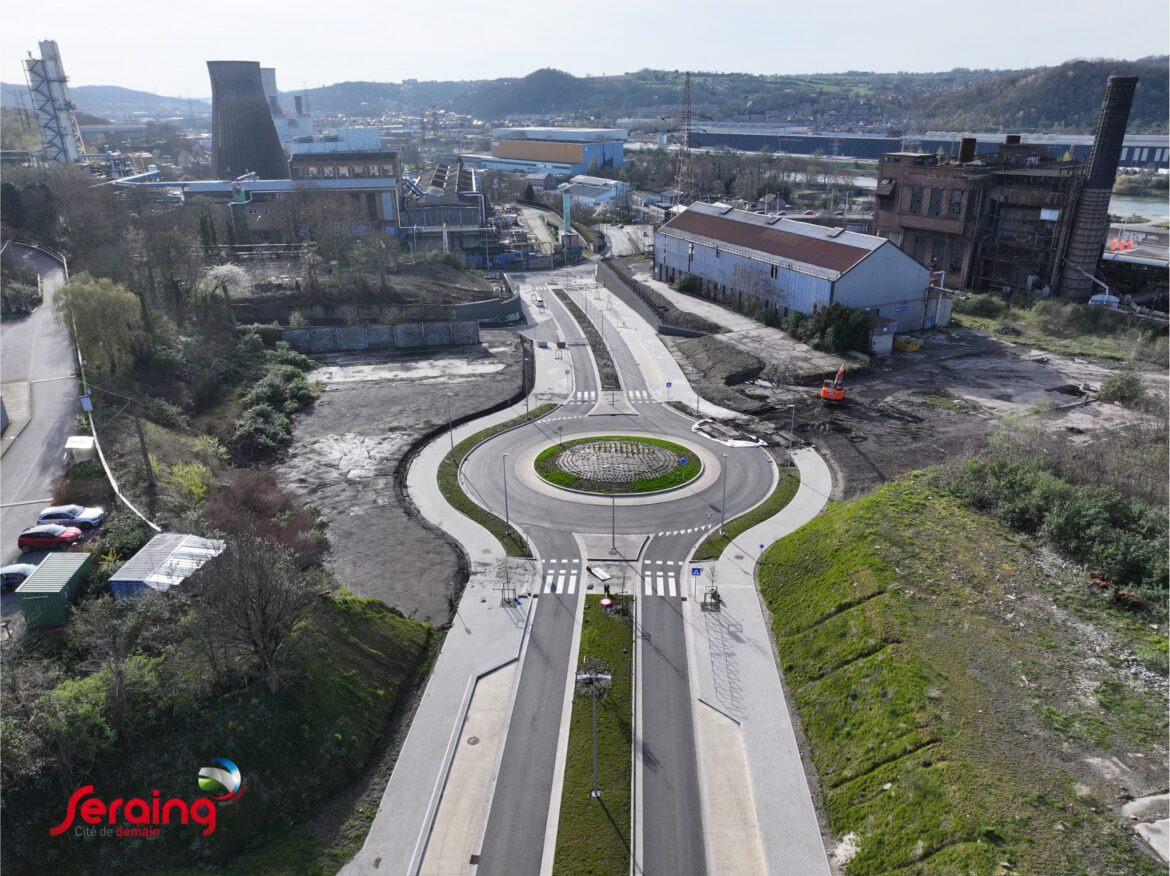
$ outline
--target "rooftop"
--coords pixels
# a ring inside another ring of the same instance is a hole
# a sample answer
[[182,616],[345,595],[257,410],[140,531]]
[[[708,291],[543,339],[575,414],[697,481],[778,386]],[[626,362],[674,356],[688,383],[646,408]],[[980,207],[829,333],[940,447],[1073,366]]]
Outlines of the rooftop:
[[92,560],[92,555],[87,552],[65,552],[47,555],[33,573],[27,577],[17,589],[17,593],[25,594],[34,593],[58,593],[64,588],[78,571]]
[[803,272],[834,280],[852,268],[870,253],[888,242],[884,238],[782,218],[775,218],[717,205],[693,204],[665,224],[660,231],[666,235],[718,244],[726,244],[776,258],[766,259]]
[[142,581],[156,590],[165,590],[180,583],[224,550],[226,542],[181,534],[162,534],[156,536],[132,557],[111,577],[110,581]]

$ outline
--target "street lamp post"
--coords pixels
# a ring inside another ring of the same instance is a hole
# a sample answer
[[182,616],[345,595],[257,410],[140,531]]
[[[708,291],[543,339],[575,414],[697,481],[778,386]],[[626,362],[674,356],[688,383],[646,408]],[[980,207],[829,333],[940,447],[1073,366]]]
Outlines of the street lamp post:
[[508,500],[508,492],[507,465],[508,453],[504,452],[503,455],[503,477],[505,508],[505,521],[507,525],[510,525],[509,507]]
[[790,407],[792,412],[790,425],[790,429],[791,443],[795,443],[795,432],[794,432],[796,403],[794,403],[790,405]]
[[726,493],[727,479],[727,470],[726,466],[727,454],[722,454],[722,478],[723,482],[722,493],[721,512],[720,535],[724,535],[725,519]]
[[611,483],[611,549],[616,550],[616,500],[614,487]]
[[453,430],[453,422],[451,408],[451,400],[452,392],[446,392],[447,410],[448,414],[450,447],[452,452],[454,451]]
[[577,683],[590,687],[592,700],[593,759],[593,786],[589,796],[596,798],[601,798],[601,790],[599,786],[598,769],[597,720],[596,704],[597,700],[597,693],[599,688],[607,688],[611,682],[611,675],[594,672],[585,672],[577,675]]

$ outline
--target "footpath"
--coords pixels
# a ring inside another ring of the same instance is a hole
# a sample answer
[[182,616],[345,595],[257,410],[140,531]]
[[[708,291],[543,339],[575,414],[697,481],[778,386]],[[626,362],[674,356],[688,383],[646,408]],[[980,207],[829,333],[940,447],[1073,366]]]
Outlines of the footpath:
[[[810,447],[792,453],[802,481],[794,499],[779,513],[735,538],[717,562],[693,564],[702,571],[696,583],[699,598],[684,602],[684,616],[691,650],[692,690],[698,699],[695,714],[710,873],[735,874],[800,874],[804,876],[829,876],[830,867],[784,690],[767,620],[755,582],[755,570],[763,549],[812,520],[827,503],[833,485],[824,460]],[[702,588],[713,581],[722,599],[719,610],[703,609]]]
[[[508,559],[495,536],[448,504],[439,491],[436,478],[439,463],[451,448],[451,439],[445,432],[427,445],[412,462],[407,478],[407,492],[424,517],[462,544],[470,559],[470,576],[363,847],[340,872],[349,876],[375,873],[379,876],[464,872],[486,823],[493,778],[502,751],[519,664],[534,606],[526,594],[538,589],[534,560]],[[551,349],[536,348],[534,388],[527,401],[532,409],[545,401],[563,401],[566,389],[562,365]],[[489,427],[524,415],[527,404],[522,400],[511,407],[455,428],[454,443]],[[505,582],[519,597],[514,604],[502,604]]]

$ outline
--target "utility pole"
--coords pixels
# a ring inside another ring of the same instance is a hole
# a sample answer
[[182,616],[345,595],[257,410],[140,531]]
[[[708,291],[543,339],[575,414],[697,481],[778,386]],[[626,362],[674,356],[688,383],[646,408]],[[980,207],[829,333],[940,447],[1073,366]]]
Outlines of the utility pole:
[[677,159],[674,186],[676,192],[674,200],[676,204],[691,200],[695,186],[690,151],[690,136],[693,116],[692,105],[691,74],[687,70],[684,81],[683,104],[680,121],[680,132],[681,136]]
[[611,484],[611,549],[616,551],[616,498],[613,484]]

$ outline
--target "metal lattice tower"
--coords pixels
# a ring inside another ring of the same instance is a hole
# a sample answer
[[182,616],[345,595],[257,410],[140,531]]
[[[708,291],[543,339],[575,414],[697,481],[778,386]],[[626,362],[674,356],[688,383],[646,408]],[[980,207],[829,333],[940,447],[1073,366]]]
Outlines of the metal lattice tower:
[[694,199],[693,195],[695,184],[690,149],[690,137],[693,118],[691,80],[691,73],[686,71],[684,81],[683,105],[680,117],[680,132],[681,136],[677,160],[674,187],[676,192],[675,199],[676,203],[690,202]]
[[74,112],[75,107],[69,97],[67,82],[56,41],[47,40],[39,43],[41,59],[30,57],[24,60],[26,77],[33,106],[42,135],[46,161],[63,164],[73,164],[82,160],[85,148]]

